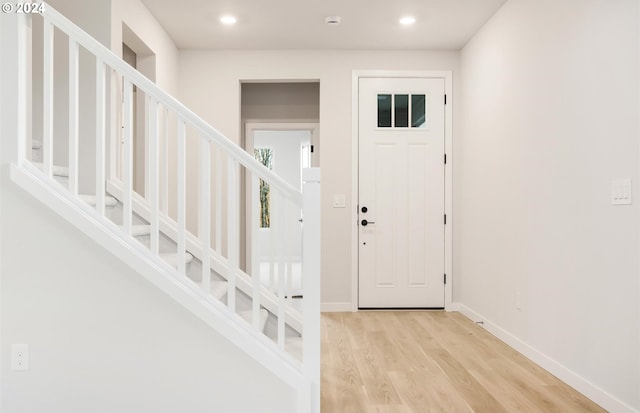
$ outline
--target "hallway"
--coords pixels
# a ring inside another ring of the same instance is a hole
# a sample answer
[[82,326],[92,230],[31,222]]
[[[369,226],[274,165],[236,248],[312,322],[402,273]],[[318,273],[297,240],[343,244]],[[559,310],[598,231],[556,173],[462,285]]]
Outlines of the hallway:
[[325,413],[390,413],[465,412],[488,413],[513,412],[601,412],[605,411],[585,397],[527,359],[460,314],[436,311],[368,312],[361,311],[356,313],[325,313],[322,317],[322,357],[321,410]]

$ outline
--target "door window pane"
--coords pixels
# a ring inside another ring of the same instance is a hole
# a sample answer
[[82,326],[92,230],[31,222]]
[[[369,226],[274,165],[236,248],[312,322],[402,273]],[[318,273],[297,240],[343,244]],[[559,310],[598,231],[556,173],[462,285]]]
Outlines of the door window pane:
[[401,95],[399,94],[394,96],[395,98],[395,127],[400,127],[404,128],[409,126],[408,116],[409,96],[407,95]]
[[392,94],[378,94],[378,127],[392,127],[392,118],[391,114],[392,104]]
[[411,122],[411,127],[416,128],[422,128],[426,127],[426,102],[425,95],[411,95],[412,102],[412,106],[411,113],[412,111]]

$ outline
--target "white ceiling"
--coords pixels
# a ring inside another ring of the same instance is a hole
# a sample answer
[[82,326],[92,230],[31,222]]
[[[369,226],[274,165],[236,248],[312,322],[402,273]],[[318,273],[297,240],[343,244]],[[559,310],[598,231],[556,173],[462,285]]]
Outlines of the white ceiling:
[[[459,50],[499,8],[507,0],[142,0],[180,49],[340,49],[413,50]],[[222,25],[218,18],[224,14],[234,14],[239,21],[232,27]],[[343,21],[339,26],[329,27],[324,22],[324,18],[330,15],[340,15]],[[403,15],[412,15],[418,20],[412,27],[401,26],[398,21]]]

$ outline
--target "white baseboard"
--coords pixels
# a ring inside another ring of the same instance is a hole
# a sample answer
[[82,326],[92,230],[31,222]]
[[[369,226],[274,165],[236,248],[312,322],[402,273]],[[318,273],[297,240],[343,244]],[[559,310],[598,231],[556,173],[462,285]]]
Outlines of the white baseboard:
[[461,303],[453,303],[452,306],[465,316],[473,321],[483,321],[482,325],[486,330],[511,347],[525,356],[599,405],[610,412],[614,413],[640,413],[640,410],[635,409],[631,406],[605,391],[552,358],[538,350],[493,322],[465,305]]
[[351,302],[326,302],[321,304],[321,312],[353,312],[353,306]]
[[450,304],[445,306],[445,311],[448,312],[461,312],[459,307],[459,303],[455,302],[451,302]]

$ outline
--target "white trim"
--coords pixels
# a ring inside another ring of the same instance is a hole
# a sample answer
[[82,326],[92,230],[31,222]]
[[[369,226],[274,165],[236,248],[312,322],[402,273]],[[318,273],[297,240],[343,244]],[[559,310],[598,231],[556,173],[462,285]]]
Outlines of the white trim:
[[[304,277],[303,290],[304,297],[303,304],[304,326],[303,355],[303,367],[305,375],[310,384],[311,413],[320,413],[321,357],[321,310],[320,306],[321,284],[321,173],[320,168],[306,168],[302,169],[303,196],[304,200],[303,205],[304,226],[303,237],[303,273]],[[280,278],[280,292],[284,294],[284,278]],[[285,316],[281,309],[280,315]]]
[[[636,179],[636,194],[640,194],[640,162],[638,168],[638,176]],[[640,326],[637,326],[638,329],[637,334],[637,348],[640,348]],[[638,5],[637,23],[640,27],[640,5]],[[640,270],[638,273],[638,297],[640,297]],[[638,118],[638,140],[640,144],[640,116]],[[638,51],[640,57],[640,29],[638,32]],[[638,307],[638,317],[640,320],[640,298],[637,303]],[[637,385],[637,394],[640,394],[640,379]],[[639,81],[640,79],[640,62],[639,61],[638,76]],[[638,96],[640,100],[640,82],[638,82],[639,87],[638,90]],[[637,367],[640,372],[640,358],[639,358]],[[640,115],[640,107],[637,108]]]
[[353,312],[353,307],[351,302],[327,302],[325,303],[321,303],[321,312],[325,313],[332,312]]
[[[0,226],[1,228],[2,210],[2,190],[4,183],[4,174],[7,173],[9,168],[6,168],[2,163],[2,155],[5,136],[4,130],[3,109],[4,95],[0,100]],[[4,45],[4,41],[1,40],[5,38],[3,34],[3,17],[0,15],[0,88],[3,88],[4,84],[3,80],[3,65]],[[3,320],[2,313],[2,282],[3,278],[2,265],[2,238],[0,235],[0,320]],[[3,394],[2,378],[3,376],[1,367],[0,370],[0,406],[2,406]],[[0,354],[4,354],[2,344],[2,330],[0,327]]]
[[319,158],[319,153],[316,149],[321,150],[320,143],[320,124],[318,120],[310,120],[280,119],[272,121],[268,120],[248,119],[244,121],[242,141],[242,147],[251,154],[253,147],[253,141],[248,141],[252,131],[266,130],[271,131],[276,130],[280,131],[295,130],[309,130],[311,133],[311,144],[315,146],[314,153],[316,156],[312,156],[312,163],[311,167],[320,167]]
[[460,313],[464,315],[472,321],[483,321],[482,326],[490,333],[523,355],[549,372],[608,411],[623,413],[640,413],[640,411],[627,404],[565,366],[506,330],[462,303],[453,303]]
[[453,97],[453,72],[449,70],[441,71],[399,71],[377,70],[353,70],[352,75],[352,174],[351,197],[352,202],[351,223],[351,296],[350,311],[358,311],[358,228],[356,224],[358,220],[357,202],[358,198],[358,175],[359,161],[358,157],[359,149],[358,143],[359,117],[358,112],[359,90],[359,79],[368,77],[381,78],[442,78],[445,82],[445,93],[447,97],[447,103],[445,107],[445,152],[447,156],[447,163],[445,167],[445,213],[447,217],[447,224],[445,228],[445,272],[447,276],[447,283],[445,287],[445,311],[454,311],[452,305],[452,286],[454,277],[452,256],[453,242],[453,200],[452,196],[453,180]]

